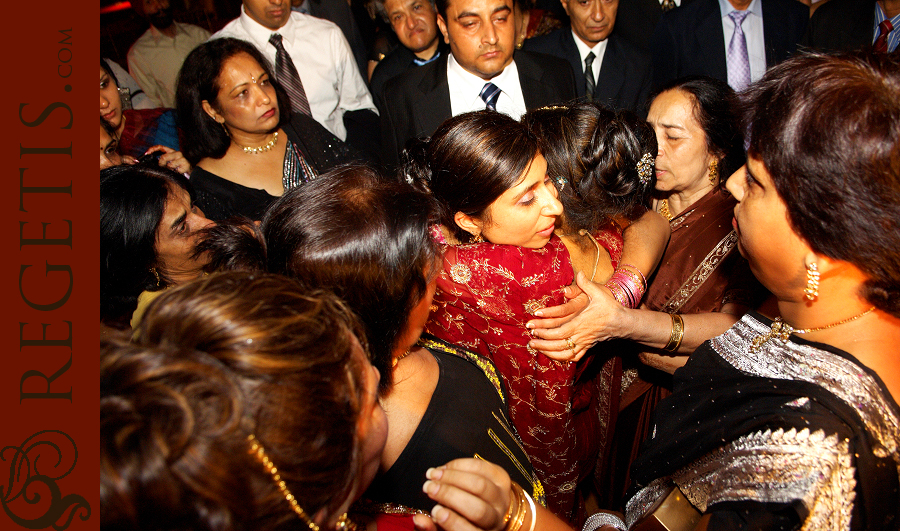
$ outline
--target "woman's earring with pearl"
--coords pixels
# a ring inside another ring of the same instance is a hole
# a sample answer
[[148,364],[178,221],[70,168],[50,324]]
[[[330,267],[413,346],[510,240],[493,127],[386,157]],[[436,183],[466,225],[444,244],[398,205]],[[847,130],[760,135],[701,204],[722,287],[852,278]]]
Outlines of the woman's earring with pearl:
[[816,300],[818,296],[818,292],[820,275],[816,262],[807,263],[807,284],[804,293],[807,300],[812,301]]
[[714,186],[717,184],[719,176],[718,169],[718,159],[714,159],[710,162],[709,169],[709,174],[708,172],[710,184]]

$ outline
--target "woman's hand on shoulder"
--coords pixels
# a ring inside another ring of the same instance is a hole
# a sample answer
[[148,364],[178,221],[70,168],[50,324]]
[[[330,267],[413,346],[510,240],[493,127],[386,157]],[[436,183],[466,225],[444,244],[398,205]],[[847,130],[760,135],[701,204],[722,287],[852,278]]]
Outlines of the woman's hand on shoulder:
[[541,310],[535,314],[543,318],[529,321],[526,325],[534,338],[528,345],[557,361],[578,361],[596,342],[626,336],[627,320],[627,311],[612,295],[606,287],[592,282],[579,272],[576,278],[576,283],[586,298],[586,304],[576,315],[564,316],[573,300],[563,305]]
[[448,531],[472,531],[476,530],[497,531],[504,529],[504,517],[511,504],[511,481],[507,473],[503,468],[481,459],[465,458],[454,460],[440,467],[429,469],[426,475],[428,479],[423,486],[423,491],[437,503],[432,512],[431,518],[425,515],[415,515],[414,520],[416,528],[425,531],[434,531],[438,528]]

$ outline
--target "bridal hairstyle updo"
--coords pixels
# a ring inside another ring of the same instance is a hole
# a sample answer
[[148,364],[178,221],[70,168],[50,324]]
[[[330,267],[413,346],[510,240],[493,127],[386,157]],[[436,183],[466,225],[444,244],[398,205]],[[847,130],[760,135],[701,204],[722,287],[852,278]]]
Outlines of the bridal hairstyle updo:
[[213,275],[170,289],[149,306],[133,341],[115,337],[102,340],[100,359],[100,472],[101,528],[105,531],[121,530],[268,531],[306,528],[270,473],[250,450],[249,434],[254,434],[300,507],[312,518],[321,508],[334,515],[354,490],[358,466],[357,421],[363,401],[365,368],[354,354],[361,332],[351,311],[330,293],[309,290],[289,279],[274,275],[232,272]]
[[750,139],[749,154],[762,160],[787,208],[793,230],[817,253],[853,264],[869,277],[860,295],[879,309],[900,317],[900,191],[900,56],[896,54],[803,54],[775,66],[743,94]]
[[296,278],[308,287],[332,290],[358,315],[364,326],[372,363],[381,373],[380,389],[385,390],[391,386],[393,352],[406,330],[411,312],[426,294],[428,281],[438,270],[439,248],[430,235],[430,227],[438,222],[437,205],[428,194],[403,181],[382,176],[367,166],[347,165],[322,175],[312,182],[290,190],[269,207],[258,228],[235,228],[226,224],[211,229],[208,237],[199,249],[211,256],[212,268],[236,268],[264,270]]
[[[540,150],[547,161],[548,173],[553,179],[564,207],[564,223],[567,231],[574,232],[580,229],[595,231],[612,218],[622,216],[629,219],[637,219],[649,206],[649,195],[655,184],[653,165],[657,152],[655,133],[648,124],[629,111],[614,112],[595,103],[579,103],[568,106],[546,107],[527,112],[522,118],[522,122],[538,139]],[[638,166],[642,159],[649,165],[644,166],[642,179]]]
[[473,236],[458,226],[454,220],[455,213],[459,212],[490,224],[487,208],[501,195],[520,181],[538,152],[537,139],[524,125],[504,114],[488,110],[460,114],[445,121],[427,141],[410,141],[402,157],[402,172],[408,180],[427,187],[440,204],[440,222],[461,242],[470,241]]

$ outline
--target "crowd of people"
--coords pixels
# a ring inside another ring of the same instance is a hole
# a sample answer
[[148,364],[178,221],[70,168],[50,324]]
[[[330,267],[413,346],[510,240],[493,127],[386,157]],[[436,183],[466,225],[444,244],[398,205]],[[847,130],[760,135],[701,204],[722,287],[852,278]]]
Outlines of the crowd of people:
[[900,527],[900,254],[900,29],[900,0],[691,0],[562,0],[558,6],[523,0],[371,0],[368,21],[346,0],[243,0],[238,18],[210,29],[177,22],[170,0],[135,0],[134,10],[149,26],[127,53],[127,71],[110,58],[100,58],[101,376],[101,526],[103,530],[283,531],[289,529],[499,531],[760,529],[887,530]]

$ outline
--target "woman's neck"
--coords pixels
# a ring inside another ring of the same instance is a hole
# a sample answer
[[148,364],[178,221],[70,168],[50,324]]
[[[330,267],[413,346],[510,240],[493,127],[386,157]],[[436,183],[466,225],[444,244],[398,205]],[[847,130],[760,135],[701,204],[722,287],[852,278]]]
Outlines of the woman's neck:
[[251,133],[229,128],[231,142],[243,151],[246,148],[258,148],[263,147],[272,140],[273,136],[279,129],[262,133]]
[[681,191],[675,191],[671,193],[665,198],[668,202],[669,210],[673,216],[677,216],[690,208],[693,204],[713,190],[715,186],[707,181],[701,186]]

